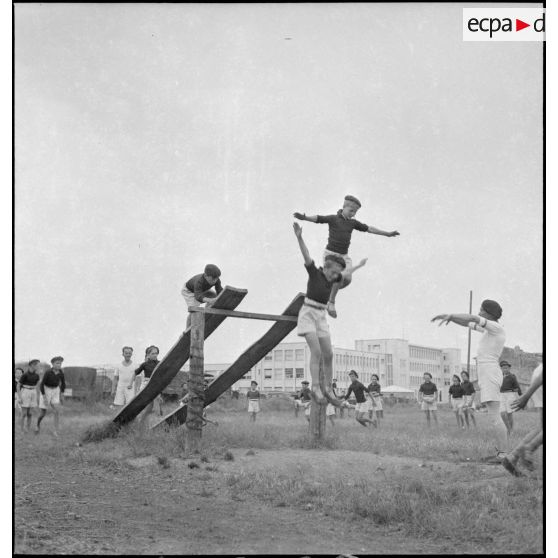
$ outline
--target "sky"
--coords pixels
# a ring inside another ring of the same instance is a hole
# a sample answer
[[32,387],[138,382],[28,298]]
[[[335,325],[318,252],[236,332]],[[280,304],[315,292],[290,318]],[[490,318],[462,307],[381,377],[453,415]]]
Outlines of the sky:
[[[345,194],[352,194],[363,202],[356,218],[369,225],[401,232],[396,239],[354,232],[349,253],[355,262],[368,256],[368,264],[338,296],[338,318],[330,321],[332,343],[350,349],[356,339],[402,337],[420,345],[461,348],[465,359],[468,331],[455,325],[440,328],[429,321],[437,313],[468,311],[470,289],[475,312],[485,297],[501,302],[508,345],[542,351],[542,149],[542,43],[491,43],[462,41],[462,4],[210,4],[15,4],[15,185],[14,260],[15,282],[15,358],[65,356],[65,366],[116,362],[122,345],[133,345],[138,353],[154,343],[166,354],[185,327],[186,305],[179,292],[184,282],[210,262],[221,267],[223,283],[250,291],[238,310],[279,314],[306,285],[307,277],[292,229],[293,211],[328,215],[340,209]],[[265,322],[227,319],[206,343],[207,362],[230,362],[270,326]],[[328,226],[303,222],[303,234],[313,258],[321,262]],[[473,335],[473,355],[479,337]]]

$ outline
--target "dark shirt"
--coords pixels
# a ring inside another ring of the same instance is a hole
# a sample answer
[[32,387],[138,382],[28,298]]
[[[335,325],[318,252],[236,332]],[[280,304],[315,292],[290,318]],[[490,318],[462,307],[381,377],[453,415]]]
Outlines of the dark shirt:
[[310,401],[311,399],[311,392],[310,388],[306,387],[307,388],[302,388],[300,392],[299,393],[299,398],[303,401]]
[[336,215],[317,216],[317,223],[327,223],[329,226],[329,232],[328,243],[325,249],[344,255],[348,253],[352,232],[354,229],[364,232],[368,232],[368,226],[352,218],[348,219],[342,215],[342,210],[339,210]]
[[469,396],[474,394],[476,390],[475,389],[473,383],[469,381],[463,381],[461,385],[463,390],[463,394]]
[[44,374],[39,386],[41,395],[45,393],[44,388],[45,387],[53,388],[60,387],[61,393],[64,393],[66,385],[65,384],[65,379],[62,370],[57,373],[55,373],[53,369],[48,369]]
[[327,304],[334,282],[329,282],[326,278],[322,268],[317,269],[313,260],[309,266],[305,265],[309,277],[307,285],[306,297],[310,299],[323,304]]
[[139,375],[143,370],[144,374],[144,378],[149,379],[152,374],[154,370],[160,361],[156,360],[147,360],[140,365],[135,371],[135,376]]
[[463,398],[464,392],[463,387],[460,385],[451,385],[449,389],[449,393],[452,398],[456,399]]
[[515,375],[511,373],[503,377],[502,386],[501,384],[500,392],[517,391],[520,396],[521,394],[521,390],[518,383]]
[[39,374],[35,373],[36,372],[28,371],[30,372],[25,372],[20,378],[18,383],[22,386],[27,386],[34,387],[38,384],[40,377],[39,379]]
[[247,398],[250,399],[260,399],[260,394],[259,390],[253,390],[255,391],[249,390],[247,393]]
[[437,388],[435,384],[433,382],[429,381],[430,382],[425,382],[420,386],[419,391],[420,392],[421,392],[425,395],[433,395],[436,391],[437,393]]
[[354,393],[357,403],[363,403],[367,400],[363,392],[368,392],[368,388],[366,388],[360,381],[356,380],[352,381],[348,388],[346,393],[344,399],[347,400],[352,392]]
[[381,387],[379,383],[373,384],[372,382],[368,387],[368,391],[372,396],[374,392],[376,395],[381,395]]
[[210,285],[205,278],[203,273],[194,276],[185,283],[186,288],[190,291],[194,293],[195,299],[200,302],[203,302],[203,299],[211,289],[213,286],[218,295],[223,289],[219,278],[214,285]]

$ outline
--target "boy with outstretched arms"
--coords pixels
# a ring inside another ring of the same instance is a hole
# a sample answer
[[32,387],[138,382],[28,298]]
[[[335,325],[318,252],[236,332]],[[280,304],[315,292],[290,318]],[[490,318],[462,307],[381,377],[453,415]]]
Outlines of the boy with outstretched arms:
[[[318,403],[325,403],[324,396],[333,404],[338,406],[341,404],[336,398],[331,390],[333,369],[333,353],[327,318],[327,304],[333,285],[337,282],[342,280],[342,272],[345,268],[345,262],[341,257],[334,255],[326,256],[323,268],[317,268],[302,237],[302,228],[295,222],[293,227],[303,258],[308,277],[306,296],[298,315],[297,328],[297,334],[305,338],[310,350],[310,368],[312,383],[312,394]],[[320,387],[320,362],[322,358],[325,384]]]
[[293,213],[295,218],[320,224],[327,223],[329,227],[328,243],[324,252],[324,258],[328,255],[337,255],[344,259],[346,267],[343,273],[343,282],[333,288],[329,299],[327,311],[332,317],[336,318],[335,301],[338,290],[347,286],[352,281],[352,273],[367,263],[364,258],[358,265],[353,267],[351,258],[347,255],[351,239],[352,231],[356,230],[389,237],[399,236],[399,231],[385,231],[362,223],[353,218],[361,206],[360,200],[348,194],[344,199],[343,207],[334,215],[318,215],[308,216],[298,212]]
[[[185,300],[187,307],[194,306],[199,306],[204,303],[211,303],[216,296],[221,293],[223,289],[220,281],[221,271],[215,264],[207,264],[204,269],[204,273],[196,275],[189,279],[183,286],[181,293]],[[188,314],[187,323],[187,328],[190,326],[191,320],[190,314]],[[215,293],[211,290],[215,287]]]

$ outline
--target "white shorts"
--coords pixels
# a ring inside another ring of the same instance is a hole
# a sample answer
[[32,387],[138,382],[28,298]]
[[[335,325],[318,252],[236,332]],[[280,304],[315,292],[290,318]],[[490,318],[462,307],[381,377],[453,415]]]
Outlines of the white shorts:
[[463,398],[452,398],[451,403],[452,409],[454,410],[458,410],[463,409],[465,403]]
[[531,397],[531,400],[535,408],[542,408],[543,406],[543,386],[541,386],[535,391]]
[[311,401],[306,401],[304,404],[305,412],[305,416],[310,416],[311,408]]
[[367,401],[360,403],[357,402],[355,406],[354,406],[356,414],[357,413],[364,413],[368,412],[369,408],[369,402],[367,399]]
[[185,300],[188,307],[191,306],[201,306],[202,303],[198,301],[195,297],[194,293],[189,290],[185,287],[181,290],[181,293]]
[[372,396],[372,404],[371,409],[373,408],[374,410],[379,411],[383,410],[382,397],[380,396]]
[[116,392],[114,400],[114,405],[126,405],[135,397],[135,393],[134,386],[128,389],[128,385],[124,385],[119,382],[117,386]]
[[260,412],[260,404],[259,400],[249,400],[248,405],[248,412],[251,413],[256,413]]
[[60,387],[52,388],[45,386],[44,387],[45,394],[40,394],[39,404],[39,408],[46,409],[50,406],[55,405],[60,405]]
[[21,407],[26,408],[32,408],[37,407],[38,402],[37,399],[37,388],[29,388],[21,387],[20,391],[21,401]]
[[474,395],[464,395],[463,398],[464,403],[464,407],[470,408],[473,407],[473,403]]
[[352,268],[352,259],[346,254],[344,255],[325,249],[323,254],[324,260],[324,265],[325,263],[325,257],[329,255],[333,255],[341,257],[345,262],[346,266],[346,270]]
[[436,396],[433,397],[435,398],[431,401],[426,401],[423,399],[421,406],[421,410],[426,411],[433,411],[437,410],[437,405]]
[[512,413],[513,411],[511,405],[512,401],[518,400],[518,394],[515,392],[505,392],[500,394],[500,413]]
[[499,363],[479,363],[477,368],[478,372],[478,381],[480,389],[480,402],[500,401],[500,388],[502,381],[502,372],[498,364]]
[[326,317],[327,311],[325,307],[322,309],[304,304],[299,311],[297,323],[297,336],[304,336],[309,333],[316,333],[318,337],[327,337],[330,335],[329,328]]
[[327,407],[326,408],[326,416],[335,416],[336,413],[335,408],[331,403],[328,403]]

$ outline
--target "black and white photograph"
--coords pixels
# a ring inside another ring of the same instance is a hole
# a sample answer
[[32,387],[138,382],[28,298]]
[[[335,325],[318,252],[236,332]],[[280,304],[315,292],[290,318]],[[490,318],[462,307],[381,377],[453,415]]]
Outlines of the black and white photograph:
[[545,554],[545,525],[545,179],[545,4],[537,2],[188,3],[14,3],[12,7],[13,164],[12,553],[28,555],[316,555]]

